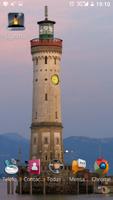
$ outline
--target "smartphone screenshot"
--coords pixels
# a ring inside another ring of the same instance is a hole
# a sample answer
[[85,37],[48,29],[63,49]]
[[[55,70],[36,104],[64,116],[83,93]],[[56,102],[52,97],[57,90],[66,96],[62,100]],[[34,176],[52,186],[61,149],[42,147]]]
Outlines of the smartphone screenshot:
[[37,0],[0,0],[0,200],[33,200],[37,199],[44,200],[72,200],[77,198],[79,200],[87,199],[92,200],[100,200],[103,198],[109,200],[113,198],[113,97],[113,4],[112,0]]

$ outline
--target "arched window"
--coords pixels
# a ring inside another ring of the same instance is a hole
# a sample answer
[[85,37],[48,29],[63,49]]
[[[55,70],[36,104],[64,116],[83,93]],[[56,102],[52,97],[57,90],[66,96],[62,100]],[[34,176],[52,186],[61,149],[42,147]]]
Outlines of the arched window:
[[37,138],[35,136],[34,138],[33,143],[35,146],[37,142]]
[[48,138],[46,136],[44,139],[44,144],[49,144]]
[[36,65],[38,65],[38,58],[36,58]]
[[56,66],[56,63],[57,59],[55,57],[54,59],[54,63]]
[[60,143],[60,142],[59,138],[56,138],[56,144],[59,145]]
[[46,55],[45,58],[45,64],[47,64],[48,59]]
[[45,101],[48,101],[48,94],[46,92],[45,97]]
[[48,158],[47,155],[45,155],[45,159],[47,162]]

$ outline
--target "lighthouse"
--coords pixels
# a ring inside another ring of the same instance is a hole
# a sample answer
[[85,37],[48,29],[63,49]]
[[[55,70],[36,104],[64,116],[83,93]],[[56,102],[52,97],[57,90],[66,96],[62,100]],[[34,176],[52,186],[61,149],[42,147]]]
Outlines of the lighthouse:
[[48,8],[49,7],[45,6],[45,19],[41,21],[37,22],[39,29],[39,37],[31,40],[31,50],[33,65],[33,94],[32,113],[31,136],[30,159],[40,159],[42,169],[46,169],[46,166],[54,159],[60,160],[62,163],[64,159],[63,156],[63,142],[62,133],[63,125],[62,127],[61,104],[61,81],[60,74],[61,66],[62,44],[62,40],[54,38],[54,29],[55,21],[48,20]]

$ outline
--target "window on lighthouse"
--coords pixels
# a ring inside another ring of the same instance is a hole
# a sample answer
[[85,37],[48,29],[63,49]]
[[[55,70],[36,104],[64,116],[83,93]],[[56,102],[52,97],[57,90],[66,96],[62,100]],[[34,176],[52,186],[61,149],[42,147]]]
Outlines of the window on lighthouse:
[[54,63],[56,66],[56,58],[54,58]]
[[55,112],[55,118],[58,119],[58,114],[59,113]]
[[45,160],[48,160],[48,158],[46,154],[45,156]]
[[45,97],[45,101],[48,101],[48,94],[46,92]]
[[45,64],[47,64],[48,59],[46,55],[45,58]]
[[36,145],[37,143],[37,139],[38,138],[34,137],[33,144]]
[[36,58],[36,65],[38,65],[38,58]]
[[56,145],[59,145],[60,143],[60,142],[59,138],[56,138]]
[[46,136],[44,139],[44,144],[48,144],[49,142],[48,143],[48,138]]

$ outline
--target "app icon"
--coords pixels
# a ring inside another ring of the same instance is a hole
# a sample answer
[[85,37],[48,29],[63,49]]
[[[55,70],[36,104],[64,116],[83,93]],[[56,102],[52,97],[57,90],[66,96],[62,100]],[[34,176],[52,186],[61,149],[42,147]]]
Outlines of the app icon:
[[57,174],[58,174],[64,169],[64,165],[58,160],[55,159],[53,160],[52,161],[49,165],[49,169],[52,173]]
[[8,16],[8,29],[13,30],[24,30],[25,29],[24,24],[24,13],[9,13]]
[[12,175],[16,174],[17,172],[18,174],[18,168],[17,163],[15,159],[10,159],[12,160],[5,160],[5,166],[6,164],[5,171],[6,173]]
[[40,159],[36,159],[38,160],[29,160],[28,163],[28,172],[31,174],[40,175]]
[[100,175],[106,175],[108,173],[109,167],[108,161],[104,159],[98,159],[95,161],[94,168],[95,172],[99,174]]
[[81,159],[79,159],[77,160],[78,164],[78,167],[81,168],[85,169],[86,167],[86,161]]
[[81,159],[77,159],[79,160],[73,160],[72,163],[72,170],[73,174],[75,174],[80,171],[83,171],[86,167],[86,161]]
[[93,7],[95,6],[94,2],[91,2],[90,6]]

